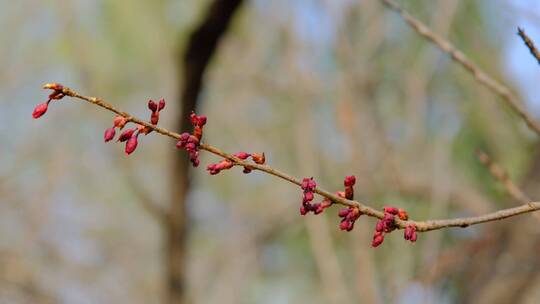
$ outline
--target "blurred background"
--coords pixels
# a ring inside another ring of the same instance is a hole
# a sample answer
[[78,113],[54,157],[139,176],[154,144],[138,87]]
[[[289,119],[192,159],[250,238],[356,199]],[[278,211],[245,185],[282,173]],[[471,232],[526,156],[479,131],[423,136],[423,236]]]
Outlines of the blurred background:
[[[414,219],[441,218],[480,214],[516,204],[478,161],[473,151],[478,147],[489,153],[532,198],[540,199],[540,152],[535,135],[491,92],[478,84],[472,76],[408,27],[399,16],[375,0],[128,0],[0,0],[0,303],[509,303],[540,303],[540,227],[531,214],[466,229],[448,229],[421,235],[414,245],[405,242],[399,232],[388,236],[381,248],[370,248],[375,219],[361,218],[351,233],[339,231],[336,207],[318,216],[299,216],[300,188],[257,172],[245,176],[238,168],[210,177],[203,168],[218,158],[203,152],[201,169],[188,169],[185,152],[176,150],[171,139],[154,135],[141,138],[137,151],[127,158],[121,144],[103,144],[103,131],[112,125],[112,114],[85,103],[68,98],[52,103],[46,116],[36,121],[30,117],[35,105],[45,101],[48,93],[39,88],[46,82],[59,82],[86,95],[101,97],[126,111],[147,118],[146,100],[164,98],[168,102],[159,124],[177,131],[186,127],[186,112],[194,108],[209,117],[204,140],[228,152],[245,151],[266,152],[268,164],[298,177],[314,176],[321,187],[333,191],[341,189],[344,175],[357,175],[356,197],[378,208],[389,204],[406,208]],[[448,38],[482,68],[513,89],[533,115],[540,116],[539,66],[515,33],[519,25],[540,44],[540,2],[523,0],[425,1],[397,1],[441,36]]]

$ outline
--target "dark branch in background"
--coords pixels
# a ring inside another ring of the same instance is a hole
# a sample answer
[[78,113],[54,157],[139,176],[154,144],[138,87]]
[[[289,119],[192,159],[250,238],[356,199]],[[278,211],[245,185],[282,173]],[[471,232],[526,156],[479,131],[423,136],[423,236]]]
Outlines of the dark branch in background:
[[392,0],[381,0],[384,5],[398,13],[412,29],[432,43],[444,52],[448,53],[453,60],[458,63],[471,73],[477,81],[502,98],[505,103],[524,120],[528,127],[540,137],[540,126],[521,104],[519,100],[514,95],[509,88],[496,80],[471,61],[466,55],[449,42],[432,31],[423,23],[411,15]]
[[535,57],[539,64],[540,64],[540,54],[534,44],[532,40],[527,36],[525,32],[522,28],[518,28],[518,34],[522,39],[523,41],[530,51],[531,54]]
[[[209,6],[201,22],[190,35],[185,51],[180,48],[178,56],[179,60],[178,75],[182,80],[179,104],[181,111],[177,117],[179,122],[178,129],[183,130],[188,129],[190,125],[188,113],[198,108],[199,95],[202,89],[205,72],[218,47],[219,42],[226,32],[235,13],[243,1],[239,0],[214,0]],[[185,277],[186,243],[188,220],[186,213],[186,201],[190,183],[189,164],[185,156],[180,153],[174,155],[174,162],[171,173],[171,201],[167,225],[166,265],[165,270],[167,274],[167,302],[171,304],[188,302],[185,295]]]

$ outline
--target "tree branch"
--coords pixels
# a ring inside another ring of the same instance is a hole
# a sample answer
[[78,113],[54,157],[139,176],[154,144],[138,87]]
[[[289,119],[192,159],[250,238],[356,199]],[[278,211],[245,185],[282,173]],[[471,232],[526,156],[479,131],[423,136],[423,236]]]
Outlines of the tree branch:
[[[540,202],[528,202],[528,203],[517,207],[505,209],[479,216],[450,219],[419,221],[404,221],[399,219],[395,219],[395,224],[398,228],[402,229],[410,225],[415,225],[417,231],[421,232],[453,227],[466,227],[478,224],[502,219],[540,210]],[[99,106],[126,118],[130,122],[149,128],[157,133],[179,140],[180,134],[168,130],[151,124],[118,109],[112,105],[99,98],[84,96],[66,87],[62,87],[61,93],[68,96],[80,99]],[[230,161],[236,166],[248,167],[252,170],[258,170],[277,177],[299,186],[301,185],[301,181],[297,178],[291,176],[267,165],[262,165],[244,161],[213,146],[207,144],[201,143],[199,149],[207,151]],[[321,188],[314,188],[314,192],[330,200],[335,203],[350,207],[358,208],[363,214],[381,219],[384,217],[384,213],[359,201],[349,200],[327,191]]]
[[411,15],[392,0],[381,0],[384,5],[398,13],[412,29],[432,43],[444,52],[450,55],[452,59],[463,67],[480,83],[500,97],[515,113],[523,119],[529,128],[540,137],[540,126],[531,115],[526,110],[508,87],[497,81],[470,60],[467,56],[448,41],[436,34],[426,25]]

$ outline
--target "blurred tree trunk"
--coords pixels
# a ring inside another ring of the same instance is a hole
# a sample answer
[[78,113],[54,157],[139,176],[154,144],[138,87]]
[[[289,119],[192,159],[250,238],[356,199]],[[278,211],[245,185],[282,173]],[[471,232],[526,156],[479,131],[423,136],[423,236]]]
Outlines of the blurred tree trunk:
[[[203,84],[203,77],[211,59],[216,52],[219,41],[226,32],[235,13],[244,0],[215,0],[210,5],[201,23],[191,34],[186,49],[180,51],[178,73],[182,80],[180,99],[181,111],[178,116],[179,120],[178,131],[190,130],[191,126],[187,113],[198,108],[198,100]],[[171,205],[166,228],[167,233],[166,264],[167,286],[167,303],[184,303],[188,302],[185,296],[186,254],[186,242],[189,226],[186,211],[186,200],[190,184],[189,160],[185,154],[180,152],[175,155],[171,178]]]

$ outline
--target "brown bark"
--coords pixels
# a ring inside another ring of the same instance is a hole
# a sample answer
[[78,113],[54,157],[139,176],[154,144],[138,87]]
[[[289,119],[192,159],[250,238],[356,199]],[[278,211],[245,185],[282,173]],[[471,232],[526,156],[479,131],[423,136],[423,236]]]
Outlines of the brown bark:
[[[216,52],[220,40],[226,32],[233,17],[243,1],[239,0],[215,0],[210,5],[202,21],[191,34],[186,51],[181,51],[178,71],[183,81],[180,97],[181,111],[179,115],[179,130],[189,130],[191,126],[188,117],[189,112],[197,109],[199,97],[203,84],[203,77],[211,59]],[[189,163],[185,153],[180,152],[175,154],[171,177],[171,205],[166,228],[166,257],[167,303],[184,303],[188,302],[185,295],[186,257],[186,241],[188,233],[189,221],[186,211],[186,200],[190,185],[190,176]]]

